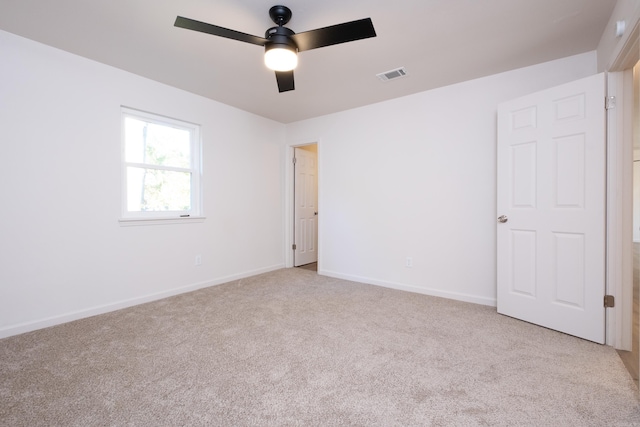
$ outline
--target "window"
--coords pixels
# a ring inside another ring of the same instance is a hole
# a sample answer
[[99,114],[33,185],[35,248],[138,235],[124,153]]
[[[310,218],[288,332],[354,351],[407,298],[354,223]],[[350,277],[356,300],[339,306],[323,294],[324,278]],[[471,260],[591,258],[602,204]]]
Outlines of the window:
[[193,124],[122,107],[123,200],[123,220],[148,219],[173,219],[201,217],[200,198],[200,147],[199,126]]

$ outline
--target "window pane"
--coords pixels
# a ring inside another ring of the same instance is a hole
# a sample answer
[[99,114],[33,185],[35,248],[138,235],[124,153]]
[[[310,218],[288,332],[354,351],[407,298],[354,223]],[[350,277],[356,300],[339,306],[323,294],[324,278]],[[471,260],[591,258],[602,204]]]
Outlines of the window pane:
[[191,135],[189,130],[175,128],[167,125],[161,125],[130,117],[125,117],[125,161],[130,162],[185,168],[190,168],[191,163],[190,142]]
[[191,209],[191,198],[190,194],[191,180],[191,174],[187,172],[179,172],[159,170],[147,168],[127,167],[127,210],[131,212],[150,211],[187,211]]

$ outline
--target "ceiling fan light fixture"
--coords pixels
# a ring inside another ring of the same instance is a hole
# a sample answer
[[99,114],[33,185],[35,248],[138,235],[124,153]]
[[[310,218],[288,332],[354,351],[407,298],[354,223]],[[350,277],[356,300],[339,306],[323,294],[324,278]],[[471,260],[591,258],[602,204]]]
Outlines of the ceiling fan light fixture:
[[286,44],[272,44],[266,45],[266,49],[264,58],[265,64],[269,69],[282,72],[286,71],[290,71],[296,68],[298,63],[297,53],[294,48]]
[[174,26],[264,47],[265,51],[264,62],[269,69],[274,70],[279,93],[295,90],[294,78],[292,70],[298,66],[297,53],[313,49],[369,38],[377,36],[370,18],[347,22],[300,33],[296,33],[284,26],[288,23],[292,16],[291,10],[287,6],[275,5],[269,11],[269,16],[276,25],[266,30],[264,38],[230,29],[180,16],[176,17]]

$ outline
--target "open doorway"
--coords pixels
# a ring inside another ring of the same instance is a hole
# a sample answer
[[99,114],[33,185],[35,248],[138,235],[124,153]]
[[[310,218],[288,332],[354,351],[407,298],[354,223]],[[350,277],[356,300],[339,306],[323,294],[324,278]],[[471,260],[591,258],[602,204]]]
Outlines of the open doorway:
[[318,252],[318,218],[319,214],[318,207],[318,161],[317,144],[309,144],[304,146],[294,147],[293,174],[293,220],[293,266],[317,272]]

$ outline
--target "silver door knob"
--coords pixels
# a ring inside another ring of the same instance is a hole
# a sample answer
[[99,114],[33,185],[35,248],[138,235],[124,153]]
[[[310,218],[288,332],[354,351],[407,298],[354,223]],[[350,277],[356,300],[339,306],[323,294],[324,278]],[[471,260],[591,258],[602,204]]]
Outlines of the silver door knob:
[[500,215],[502,216],[498,217],[498,222],[502,223],[506,223],[508,221],[508,217],[505,215]]

